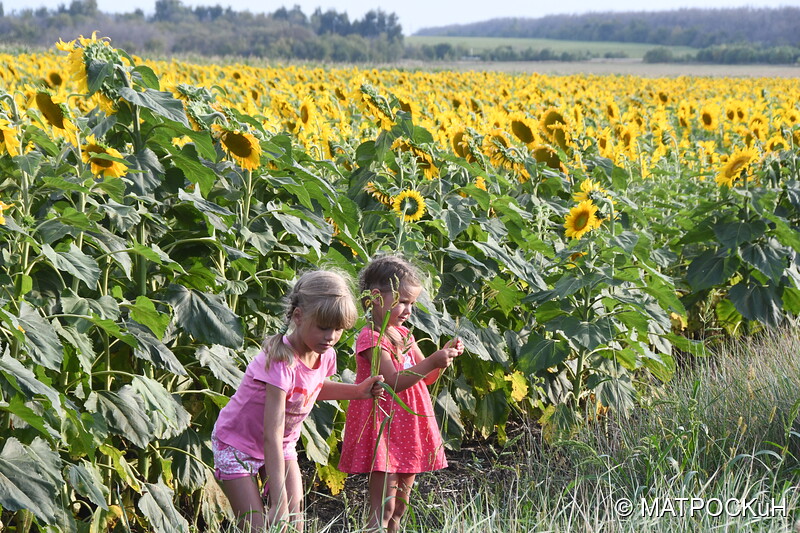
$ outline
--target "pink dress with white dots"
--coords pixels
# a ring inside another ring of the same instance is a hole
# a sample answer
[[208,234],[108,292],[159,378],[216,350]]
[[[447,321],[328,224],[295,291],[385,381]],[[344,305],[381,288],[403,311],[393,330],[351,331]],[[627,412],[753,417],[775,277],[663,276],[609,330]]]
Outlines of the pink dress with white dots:
[[[447,467],[441,435],[434,413],[430,395],[425,384],[421,381],[396,395],[416,414],[408,413],[386,392],[378,402],[378,408],[374,410],[375,403],[373,399],[351,400],[347,409],[343,443],[339,469],[348,473],[368,473],[374,471],[394,473],[417,473],[441,469]],[[361,382],[370,376],[370,361],[359,354],[376,346],[381,335],[366,326],[360,333],[356,342],[357,382]],[[414,365],[413,357],[410,351],[402,354],[384,335],[380,347],[392,354],[395,368],[399,371]],[[415,343],[407,328],[401,326],[396,329],[411,347]],[[384,422],[388,417],[389,421],[384,427]]]

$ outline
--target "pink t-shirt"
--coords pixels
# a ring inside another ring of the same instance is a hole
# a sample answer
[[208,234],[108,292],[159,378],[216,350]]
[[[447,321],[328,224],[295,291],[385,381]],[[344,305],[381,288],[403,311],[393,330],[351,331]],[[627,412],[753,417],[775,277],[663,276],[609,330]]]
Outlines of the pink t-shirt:
[[[222,442],[258,459],[264,459],[264,415],[266,383],[282,389],[286,394],[283,448],[285,460],[293,460],[297,458],[296,445],[300,435],[302,422],[310,412],[325,380],[336,372],[336,359],[335,352],[332,348],[321,354],[317,368],[310,368],[297,359],[290,365],[283,362],[274,362],[266,369],[266,356],[263,350],[250,362],[239,387],[226,406],[221,410],[214,429],[216,437]],[[288,340],[284,336],[284,342],[288,344]]]

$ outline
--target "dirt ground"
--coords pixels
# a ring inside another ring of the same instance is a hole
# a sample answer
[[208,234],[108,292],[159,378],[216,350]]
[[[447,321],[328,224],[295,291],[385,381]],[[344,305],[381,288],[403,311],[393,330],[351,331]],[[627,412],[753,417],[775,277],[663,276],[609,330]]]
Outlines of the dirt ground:
[[469,61],[443,62],[424,62],[418,61],[402,63],[402,67],[410,69],[470,71],[495,71],[513,73],[538,73],[552,75],[569,75],[578,74],[601,75],[630,75],[651,78],[689,76],[730,77],[738,78],[761,77],[800,78],[800,65],[729,65],[707,64],[654,64],[644,63],[638,59],[610,59],[579,62],[491,62]]
[[[533,453],[531,448],[539,449],[541,445],[540,434],[519,435],[525,431],[522,427],[509,424],[508,430],[509,444],[504,447],[493,441],[475,441],[464,443],[459,451],[450,450],[446,452],[448,467],[443,470],[418,475],[412,495],[412,504],[426,501],[430,495],[433,501],[451,500],[455,502],[471,500],[477,488],[489,486],[502,486],[509,483],[511,477],[517,478],[517,470],[521,465],[521,454]],[[336,496],[331,496],[327,489],[320,488],[318,483],[311,482],[312,488],[305,501],[307,520],[329,527],[330,531],[343,532],[352,530],[354,521],[357,530],[364,526],[357,521],[365,509],[368,479],[366,475],[349,475],[346,481],[344,491]],[[305,480],[312,480],[314,471],[312,463],[301,460],[301,467]],[[435,520],[435,512],[425,517],[426,521]]]

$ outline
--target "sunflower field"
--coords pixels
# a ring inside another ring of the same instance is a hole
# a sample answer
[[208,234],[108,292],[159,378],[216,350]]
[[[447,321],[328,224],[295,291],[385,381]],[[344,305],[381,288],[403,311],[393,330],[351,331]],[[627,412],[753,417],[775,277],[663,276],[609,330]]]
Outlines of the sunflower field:
[[[116,523],[134,531],[190,531],[216,529],[225,518],[224,499],[211,475],[210,433],[219,410],[231,395],[264,336],[280,328],[281,298],[298,272],[326,265],[355,273],[376,252],[400,253],[414,260],[428,276],[428,291],[412,321],[426,353],[457,334],[468,350],[431,390],[447,446],[457,449],[465,439],[506,439],[506,423],[522,417],[536,420],[550,439],[611,413],[623,417],[650,388],[670,379],[680,360],[705,354],[719,340],[792,321],[800,311],[800,87],[795,80],[517,75],[488,72],[438,72],[290,66],[208,65],[142,60],[95,36],[57,44],[50,54],[3,55],[0,66],[0,497],[3,523],[65,531],[104,531]],[[332,494],[340,490],[345,476],[336,470],[344,416],[337,403],[321,403],[304,425],[302,445]],[[341,379],[352,379],[354,332],[346,332],[338,349]]]

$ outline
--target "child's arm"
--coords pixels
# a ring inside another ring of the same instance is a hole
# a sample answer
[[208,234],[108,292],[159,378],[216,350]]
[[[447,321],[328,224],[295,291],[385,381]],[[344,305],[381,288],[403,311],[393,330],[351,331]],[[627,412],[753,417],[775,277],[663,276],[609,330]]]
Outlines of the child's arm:
[[275,386],[267,384],[265,395],[264,426],[264,459],[266,474],[266,480],[269,485],[269,507],[267,517],[269,525],[278,524],[289,519],[288,499],[285,485],[286,475],[285,461],[283,451],[283,438],[285,419],[285,410],[286,392]]
[[[423,379],[423,382],[427,385],[433,385],[441,374],[442,368],[435,368],[432,372],[428,373]],[[445,348],[454,348],[458,351],[457,355],[463,354],[464,347],[460,338],[450,339],[445,345]],[[412,353],[417,363],[422,362],[425,358],[415,341],[412,347]]]
[[[424,378],[430,373],[449,366],[454,358],[461,353],[451,342],[425,359],[421,353],[414,354],[415,359],[422,356],[422,360],[407,370],[401,371],[397,370],[392,360],[392,355],[386,350],[380,349],[380,374],[384,376],[385,382],[391,386],[395,392],[400,392],[412,386]],[[373,349],[371,348],[360,353],[369,360],[373,354]]]
[[322,388],[317,398],[318,401],[331,400],[340,400],[369,399],[381,395],[383,389],[378,383],[383,380],[383,376],[379,375],[377,376],[371,376],[367,378],[359,384],[350,384],[337,382],[327,379],[323,382]]

